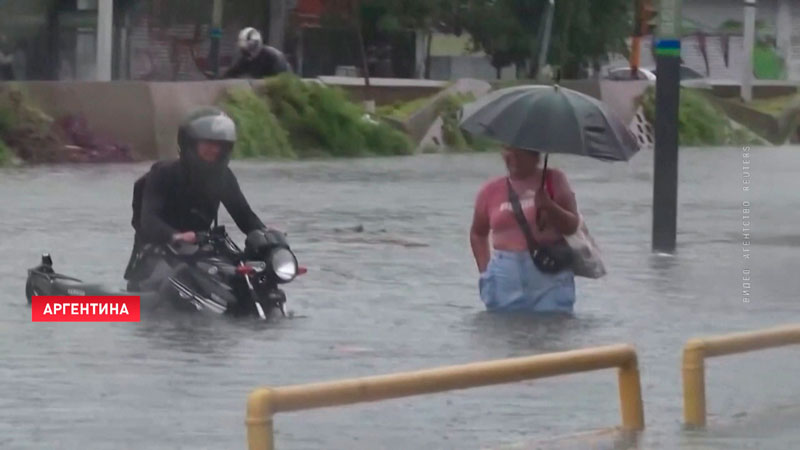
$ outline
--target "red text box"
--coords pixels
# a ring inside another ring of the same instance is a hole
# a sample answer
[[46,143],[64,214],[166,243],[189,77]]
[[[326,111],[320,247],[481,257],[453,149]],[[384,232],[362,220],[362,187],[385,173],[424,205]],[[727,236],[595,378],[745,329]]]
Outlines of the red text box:
[[32,296],[32,322],[140,322],[140,296]]

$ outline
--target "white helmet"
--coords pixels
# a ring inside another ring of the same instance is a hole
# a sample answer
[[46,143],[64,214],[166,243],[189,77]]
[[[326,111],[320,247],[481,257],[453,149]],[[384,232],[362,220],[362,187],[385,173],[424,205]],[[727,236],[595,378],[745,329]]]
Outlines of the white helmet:
[[248,27],[241,30],[238,37],[238,47],[243,51],[250,54],[253,54],[259,50],[263,44],[261,33],[253,27]]

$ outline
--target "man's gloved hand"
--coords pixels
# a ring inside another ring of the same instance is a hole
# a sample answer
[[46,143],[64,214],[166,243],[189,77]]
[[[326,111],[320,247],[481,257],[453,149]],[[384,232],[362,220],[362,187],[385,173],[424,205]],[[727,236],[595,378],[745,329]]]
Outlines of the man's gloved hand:
[[172,236],[172,242],[175,243],[179,242],[188,243],[196,243],[197,239],[196,233],[192,231],[177,233]]
[[286,239],[286,234],[280,231],[273,229],[265,229],[264,231],[267,241],[269,247],[283,247],[290,248],[287,240]]
[[245,243],[245,252],[248,258],[261,259],[265,257],[267,252],[275,248],[280,247],[290,248],[284,233],[274,229],[265,228],[252,231],[248,234]]

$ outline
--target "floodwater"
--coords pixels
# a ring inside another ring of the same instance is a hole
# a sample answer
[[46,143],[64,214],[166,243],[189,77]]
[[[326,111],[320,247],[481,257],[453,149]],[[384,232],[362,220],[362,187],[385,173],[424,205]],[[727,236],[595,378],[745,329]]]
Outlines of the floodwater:
[[[483,180],[503,172],[499,155],[429,155],[397,159],[233,164],[242,186],[257,213],[269,224],[285,230],[308,273],[286,288],[293,317],[267,325],[176,315],[146,318],[139,323],[33,323],[24,296],[25,269],[37,265],[41,252],[51,252],[58,272],[119,287],[133,238],[130,224],[132,183],[150,164],[12,169],[0,173],[0,449],[246,449],[245,404],[248,393],[258,386],[321,381],[630,342],[639,352],[646,425],[638,448],[661,449],[799,448],[800,360],[795,346],[711,359],[707,364],[708,431],[683,431],[680,359],[682,345],[693,336],[757,329],[794,322],[800,314],[798,260],[800,241],[800,148],[751,149],[748,174],[744,175],[742,149],[683,149],[680,162],[678,250],[673,257],[651,254],[652,152],[643,152],[629,163],[610,164],[581,158],[552,157],[550,163],[567,171],[591,231],[604,251],[609,274],[602,280],[579,279],[575,318],[543,319],[486,314],[477,295],[477,274],[467,239],[473,198]],[[275,418],[276,444],[283,449],[462,449],[507,446],[616,426],[620,423],[616,372],[608,370],[389,401],[281,414]],[[750,202],[750,246],[743,247],[743,202]],[[743,269],[750,269],[751,295],[743,302]],[[225,211],[220,220],[231,229],[235,227]],[[745,175],[751,180],[748,193],[742,190]]]

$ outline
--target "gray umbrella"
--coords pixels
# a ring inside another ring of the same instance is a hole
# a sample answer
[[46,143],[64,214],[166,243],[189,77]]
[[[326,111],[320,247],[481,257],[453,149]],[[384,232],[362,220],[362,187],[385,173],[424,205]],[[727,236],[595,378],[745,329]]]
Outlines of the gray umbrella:
[[579,92],[558,86],[540,85],[527,85],[498,90],[464,106],[461,111],[460,127],[469,134],[483,136],[513,147],[546,153],[556,153],[581,155],[609,161],[628,161],[639,149],[639,142],[628,129],[602,102]]

